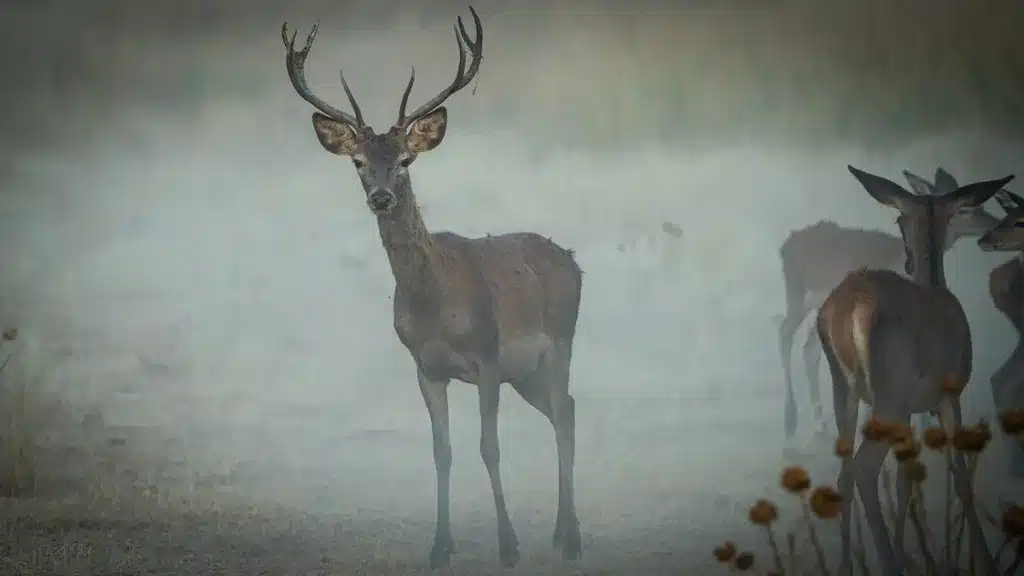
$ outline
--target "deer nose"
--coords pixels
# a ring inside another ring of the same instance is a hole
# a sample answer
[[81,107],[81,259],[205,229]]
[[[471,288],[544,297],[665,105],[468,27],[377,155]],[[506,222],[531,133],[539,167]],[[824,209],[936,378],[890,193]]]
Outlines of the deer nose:
[[371,209],[375,211],[381,211],[390,209],[396,203],[396,198],[394,194],[391,190],[383,188],[376,188],[368,196],[368,203]]

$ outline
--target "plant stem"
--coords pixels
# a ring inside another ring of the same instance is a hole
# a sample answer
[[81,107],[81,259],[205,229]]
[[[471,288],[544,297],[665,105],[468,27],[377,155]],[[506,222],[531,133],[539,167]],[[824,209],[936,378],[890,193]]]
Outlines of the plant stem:
[[940,573],[934,556],[932,552],[932,548],[929,536],[925,527],[926,523],[925,511],[923,495],[919,485],[915,485],[912,489],[910,508],[911,519],[919,540],[922,553],[924,557],[927,573],[933,576],[937,576]]
[[867,564],[866,553],[866,546],[863,531],[863,519],[858,502],[851,502],[850,507],[856,532],[857,546],[854,550],[856,560],[860,569],[862,576],[870,576]]
[[955,572],[955,567],[953,559],[953,544],[952,535],[953,531],[952,506],[952,479],[954,467],[952,447],[947,446],[945,452],[948,468],[945,477],[945,538],[945,543],[944,547],[945,555],[945,563],[946,567],[951,573]]
[[1003,554],[1009,547],[1013,542],[1013,538],[1008,535],[1004,535],[1003,541],[995,556],[994,561],[997,567],[998,567],[1000,561]]
[[809,504],[806,499],[801,499],[803,513],[807,522],[809,531],[809,538],[813,547],[822,576],[829,576],[830,573],[827,567],[827,563],[823,549],[817,537]]
[[775,567],[781,575],[784,571],[784,567],[781,554],[775,539],[771,525],[767,525],[765,528],[769,544],[773,554]]

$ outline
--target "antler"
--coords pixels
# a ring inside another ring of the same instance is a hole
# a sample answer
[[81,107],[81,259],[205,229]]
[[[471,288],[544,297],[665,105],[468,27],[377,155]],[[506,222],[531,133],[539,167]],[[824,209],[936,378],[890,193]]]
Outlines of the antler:
[[[454,80],[450,86],[442,91],[436,96],[407,116],[405,112],[410,94],[415,80],[415,68],[413,68],[408,84],[403,94],[399,110],[398,119],[395,126],[403,129],[408,127],[411,123],[431,112],[439,106],[449,97],[469,84],[477,74],[482,60],[482,39],[483,33],[481,20],[474,8],[470,5],[470,10],[474,19],[476,31],[476,43],[471,40],[464,26],[461,16],[457,19],[455,34],[460,54],[457,72]],[[468,71],[465,69],[467,47],[472,56]]]
[[296,30],[289,36],[286,21],[282,26],[281,33],[283,42],[288,51],[286,59],[286,66],[292,86],[301,97],[322,112],[334,119],[348,124],[356,128],[361,128],[365,126],[360,109],[345,79],[343,70],[340,74],[342,84],[353,111],[354,116],[340,110],[328,104],[315,95],[308,86],[304,74],[305,62],[318,30],[319,23],[315,24],[307,36],[304,47],[300,50],[295,50]]

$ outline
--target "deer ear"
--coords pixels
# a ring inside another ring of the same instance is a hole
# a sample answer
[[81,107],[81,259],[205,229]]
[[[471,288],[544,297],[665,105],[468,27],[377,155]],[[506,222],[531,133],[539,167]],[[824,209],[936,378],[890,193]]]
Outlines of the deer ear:
[[849,171],[875,200],[884,205],[902,211],[907,205],[916,200],[912,194],[891,180],[862,171],[852,166],[848,166]]
[[947,194],[955,190],[960,187],[956,179],[948,172],[939,166],[936,171],[934,180],[936,189],[937,188],[941,194]]
[[406,142],[408,150],[413,153],[425,152],[436,148],[442,141],[446,133],[447,119],[447,111],[445,107],[441,107],[416,120],[412,125],[406,137]]
[[957,210],[979,206],[991,198],[1005,186],[1005,184],[1014,179],[1015,175],[1010,175],[1000,179],[973,183],[960,187],[950,194],[949,197],[955,204]]
[[927,180],[907,170],[903,170],[903,174],[914,193],[920,196],[927,196],[935,193],[934,188]]
[[348,124],[334,119],[318,112],[314,112],[312,118],[314,129],[320,143],[325,149],[333,154],[351,156],[356,153],[358,145],[358,136],[354,128]]

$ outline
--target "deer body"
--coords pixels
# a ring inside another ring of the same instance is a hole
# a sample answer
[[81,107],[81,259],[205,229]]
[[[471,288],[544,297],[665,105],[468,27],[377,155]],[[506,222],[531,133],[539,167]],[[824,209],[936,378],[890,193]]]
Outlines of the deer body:
[[[993,374],[990,381],[996,411],[1000,413],[1007,410],[1024,408],[1024,260],[1024,199],[1007,190],[1003,190],[996,194],[996,198],[1007,214],[1001,223],[977,241],[983,251],[1018,252],[1016,256],[994,268],[989,274],[989,293],[995,308],[1009,320],[1017,332],[1018,340],[1013,352]],[[1024,441],[1009,439],[1009,470],[1012,477],[1019,478],[1024,477]]]
[[[581,295],[582,273],[571,252],[534,233],[515,233],[471,239],[449,232],[429,233],[412,189],[409,167],[420,154],[434,149],[444,140],[448,119],[444,100],[470,83],[482,62],[482,25],[476,11],[470,8],[477,29],[474,43],[458,18],[455,34],[459,47],[459,64],[454,82],[408,116],[405,111],[415,78],[414,69],[399,105],[398,119],[390,129],[379,134],[363,122],[361,111],[342,73],[341,81],[354,114],[345,113],[316,97],[306,84],[303,68],[317,30],[311,31],[302,50],[294,50],[295,34],[288,38],[286,25],[282,27],[282,39],[288,50],[286,64],[292,86],[300,96],[320,111],[313,114],[313,128],[324,150],[351,160],[360,179],[368,208],[376,217],[381,239],[396,282],[394,301],[394,331],[415,362],[419,387],[430,418],[437,483],[437,521],[429,561],[432,569],[449,564],[454,549],[450,523],[450,475],[452,462],[447,387],[452,378],[478,386],[481,423],[480,453],[488,473],[495,502],[500,560],[507,567],[519,561],[518,541],[508,516],[501,479],[497,423],[500,384],[510,382],[525,400],[548,418],[554,429],[558,455],[558,505],[553,541],[566,559],[578,559],[581,553],[580,534],[574,501],[575,405],[569,390],[570,361]],[[466,69],[466,51],[473,57]]]
[[[887,423],[909,425],[912,414],[938,409],[940,422],[950,437],[961,427],[962,416],[958,395],[945,392],[944,385],[951,381],[966,386],[972,371],[972,342],[966,316],[957,298],[947,289],[942,258],[950,220],[960,209],[980,206],[1013,177],[967,185],[943,195],[913,195],[892,181],[850,167],[851,172],[875,200],[900,212],[898,222],[906,249],[906,268],[909,278],[888,270],[858,270],[850,273],[831,293],[817,313],[817,330],[832,377],[834,410],[840,438],[853,444],[861,400],[871,407],[873,416]],[[850,542],[850,507],[855,483],[885,576],[899,576],[906,572],[903,562],[903,530],[909,502],[910,480],[903,465],[897,472],[897,513],[894,538],[891,542],[878,498],[878,474],[890,448],[887,441],[864,437],[854,456],[843,457],[838,487],[843,499],[841,531],[843,549],[840,570],[843,575],[852,573]],[[964,458],[947,447],[947,454],[957,493],[963,506],[973,554],[988,576],[999,572],[988,549],[973,500],[973,491]]]
[[394,327],[399,339],[416,361],[417,367],[430,379],[456,379],[477,385],[489,365],[502,381],[526,386],[536,373],[545,354],[557,354],[556,347],[566,348],[573,340],[583,278],[570,252],[547,239],[533,233],[517,233],[477,238],[467,238],[448,232],[429,234],[426,242],[414,249],[396,239],[389,223],[381,223],[381,233],[396,281],[394,301]]
[[[998,414],[1008,410],[1024,408],[1024,264],[1018,256],[996,267],[990,274],[990,296],[995,306],[1013,325],[1019,337],[1012,353],[992,375],[990,380],[993,402]],[[1024,477],[1024,440],[1008,438],[1009,460],[1008,465],[1011,476],[1015,478]]]
[[[902,271],[905,253],[902,237],[879,231],[846,227],[824,220],[791,233],[779,248],[786,294],[786,311],[778,325],[780,352],[783,364],[786,390],[785,425],[787,438],[796,433],[798,413],[792,383],[791,355],[796,333],[809,313],[820,306],[825,298],[849,272],[862,268]],[[825,428],[819,381],[821,350],[814,330],[808,330],[802,349],[802,355],[811,403],[819,433]],[[996,225],[1000,220],[980,206],[964,210],[953,217],[945,244],[947,251],[962,237],[980,236]],[[934,184],[907,171],[906,177],[919,194],[937,194],[952,191],[960,186],[952,176],[940,167],[936,172]]]
[[[929,412],[939,405],[942,388],[924,386],[927,381],[939,382],[948,377],[964,382],[970,376],[972,365],[971,347],[959,347],[963,343],[971,344],[967,318],[959,301],[946,287],[933,287],[912,282],[894,271],[862,269],[849,274],[834,290],[820,308],[819,317],[824,322],[826,337],[846,379],[854,383],[852,397],[872,407],[895,404],[910,414]],[[917,378],[906,387],[921,390],[920,394],[897,396],[904,393],[901,388],[877,388],[871,361],[888,352],[882,348],[884,341],[893,342],[897,340],[904,342],[901,351],[912,351],[899,360]],[[942,331],[933,330],[936,325],[943,327]],[[949,354],[949,350],[959,350],[958,354]]]

